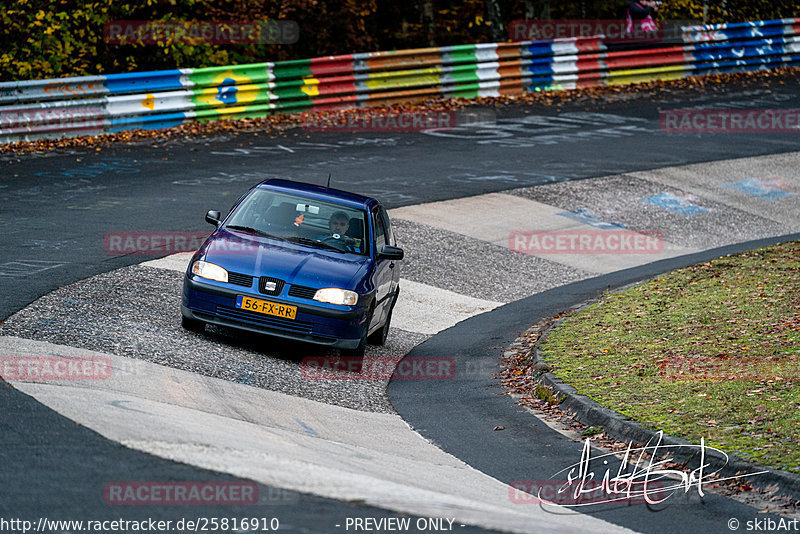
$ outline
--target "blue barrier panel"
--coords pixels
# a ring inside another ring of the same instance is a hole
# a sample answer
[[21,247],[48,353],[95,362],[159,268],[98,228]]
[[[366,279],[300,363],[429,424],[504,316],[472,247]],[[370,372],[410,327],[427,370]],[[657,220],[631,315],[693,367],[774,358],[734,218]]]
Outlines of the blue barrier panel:
[[136,73],[114,74],[106,76],[105,84],[110,94],[148,93],[182,89],[186,85],[180,80],[185,74],[179,70],[166,70],[143,73]]

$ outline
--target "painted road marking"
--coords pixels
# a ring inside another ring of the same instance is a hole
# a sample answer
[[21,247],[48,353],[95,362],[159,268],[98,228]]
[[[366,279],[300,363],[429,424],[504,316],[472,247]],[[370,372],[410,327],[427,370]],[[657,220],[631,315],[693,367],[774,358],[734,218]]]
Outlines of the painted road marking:
[[670,192],[665,192],[643,199],[641,201],[659,207],[664,208],[679,214],[686,216],[693,216],[710,212],[709,209],[699,206],[692,202],[697,198],[693,195],[676,195]]
[[572,220],[586,224],[602,230],[613,230],[627,228],[624,224],[613,222],[608,222],[602,219],[600,215],[591,210],[583,208],[580,208],[575,210],[558,213],[557,215],[568,218]]
[[317,432],[315,430],[298,418],[295,418],[295,421],[306,430],[309,435],[313,436],[317,436]]
[[800,167],[798,163],[800,152],[790,152],[776,155],[743,158],[630,173],[629,176],[675,190],[690,192],[702,198],[712,206],[720,205],[721,210],[733,209],[742,212],[735,217],[749,219],[747,223],[742,222],[740,231],[745,231],[754,238],[763,236],[754,229],[769,226],[768,220],[778,223],[784,228],[780,231],[776,225],[771,225],[770,234],[787,233],[800,230],[800,206],[796,194],[770,199],[753,196],[723,185],[740,181],[744,178],[757,178],[772,187],[795,193],[800,191]]
[[133,402],[129,400],[117,400],[107,403],[111,406],[125,410],[144,414],[153,415],[151,413],[126,406],[124,405]]
[[0,276],[17,277],[24,277],[51,269],[67,265],[63,262],[39,260],[16,260],[0,264]]
[[589,112],[567,112],[556,116],[530,115],[520,118],[499,119],[493,124],[479,124],[469,127],[459,127],[444,129],[433,129],[422,131],[427,135],[458,139],[485,145],[495,145],[507,148],[529,148],[541,145],[552,145],[564,142],[587,142],[593,139],[628,137],[654,131],[650,121],[646,119],[609,114]]
[[722,185],[746,194],[764,199],[771,200],[784,197],[793,194],[782,189],[777,186],[784,185],[782,181],[777,179],[773,180],[763,180],[756,178],[750,178],[735,182],[722,183]]

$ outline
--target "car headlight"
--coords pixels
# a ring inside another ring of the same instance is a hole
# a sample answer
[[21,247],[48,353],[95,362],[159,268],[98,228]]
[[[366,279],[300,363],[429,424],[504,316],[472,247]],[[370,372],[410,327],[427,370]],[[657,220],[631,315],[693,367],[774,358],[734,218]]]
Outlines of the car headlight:
[[358,299],[358,295],[356,292],[337,288],[325,288],[317,291],[312,299],[323,302],[340,305],[355,305]]
[[224,282],[228,282],[228,272],[223,268],[215,264],[203,261],[196,261],[192,267],[192,273],[203,278]]

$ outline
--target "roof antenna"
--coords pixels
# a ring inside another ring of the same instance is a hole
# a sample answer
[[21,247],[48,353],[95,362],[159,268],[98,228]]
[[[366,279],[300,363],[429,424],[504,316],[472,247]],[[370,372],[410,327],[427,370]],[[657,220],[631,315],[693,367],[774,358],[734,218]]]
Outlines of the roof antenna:
[[332,173],[329,173],[328,181],[327,182],[326,189],[328,189],[330,188],[330,184],[331,176]]

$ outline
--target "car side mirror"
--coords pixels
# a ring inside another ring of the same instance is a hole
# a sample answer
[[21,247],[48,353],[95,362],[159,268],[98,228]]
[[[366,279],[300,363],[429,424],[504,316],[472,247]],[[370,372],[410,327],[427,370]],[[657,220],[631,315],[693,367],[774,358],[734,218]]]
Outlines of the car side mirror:
[[221,215],[219,211],[209,210],[205,216],[205,221],[213,225],[218,226],[221,219]]
[[392,260],[402,260],[404,256],[404,252],[402,248],[396,247],[394,246],[384,245],[378,255],[379,260],[383,259]]

